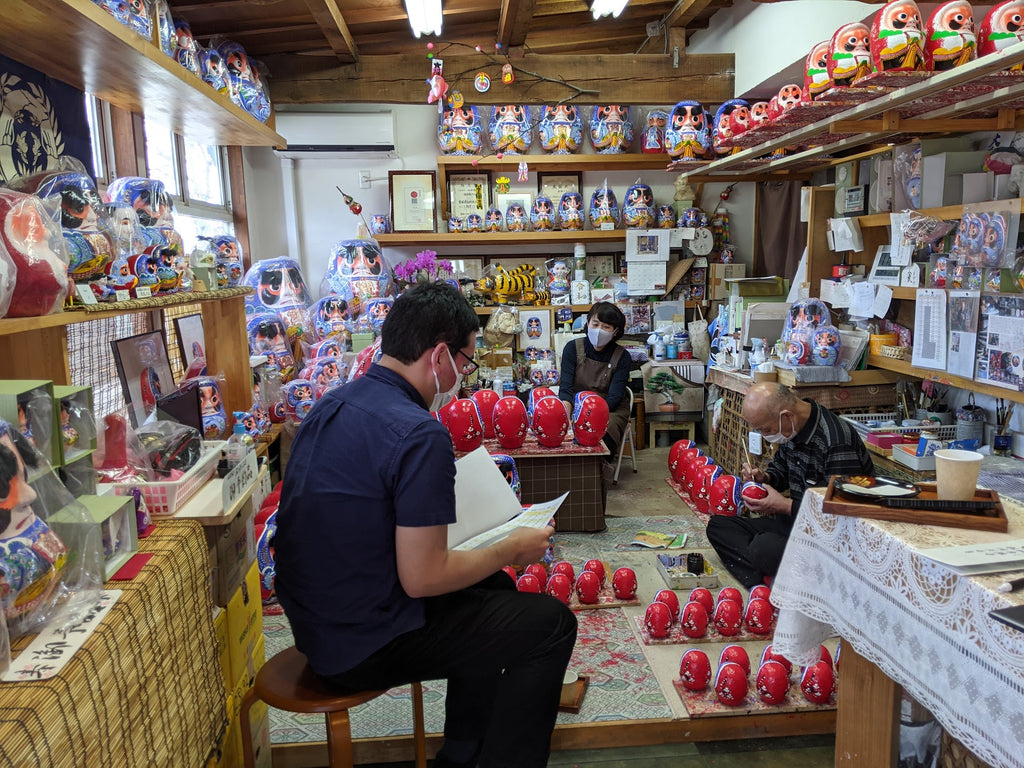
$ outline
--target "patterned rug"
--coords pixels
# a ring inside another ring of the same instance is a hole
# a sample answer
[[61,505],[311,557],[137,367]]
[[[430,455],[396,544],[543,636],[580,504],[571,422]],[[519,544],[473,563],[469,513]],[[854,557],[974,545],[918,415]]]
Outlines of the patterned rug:
[[[558,724],[687,717],[687,713],[673,693],[672,678],[678,674],[678,654],[686,649],[644,646],[634,623],[636,614],[642,614],[656,591],[666,585],[656,565],[657,551],[630,544],[637,530],[645,530],[674,535],[686,533],[688,537],[684,552],[704,548],[706,556],[711,554],[702,523],[692,513],[679,516],[607,518],[607,530],[599,533],[557,533],[555,539],[555,560],[567,560],[579,571],[586,559],[603,559],[609,574],[622,565],[634,568],[641,584],[637,602],[604,610],[578,610],[579,632],[569,669],[590,679],[579,713],[559,713]],[[353,738],[377,738],[411,733],[411,710],[410,689],[404,686],[352,710]],[[272,743],[325,741],[324,716],[295,714],[270,709],[270,727]],[[286,617],[273,605],[264,610],[264,631],[268,658],[295,643]],[[446,688],[443,681],[424,682],[425,723],[428,734],[443,731],[443,707]]]
[[[579,627],[577,643],[569,667],[582,676],[589,676],[589,685],[578,714],[559,713],[558,723],[582,723],[606,720],[634,720],[672,718],[673,712],[622,610],[590,610],[577,613]],[[410,690],[407,686],[391,690],[388,694],[351,710],[353,738],[373,738],[411,733],[411,709]],[[270,709],[270,733],[272,743],[325,741],[326,735],[324,716],[296,714]],[[443,708],[446,686],[443,681],[424,682],[425,725],[428,733],[440,733],[443,729]],[[267,657],[291,646],[294,641],[286,618],[282,615],[264,616]]]
[[684,489],[682,485],[676,482],[670,477],[666,477],[665,481],[679,497],[689,510],[706,526],[710,519],[711,515],[707,513],[703,513],[698,510],[691,504],[688,492]]

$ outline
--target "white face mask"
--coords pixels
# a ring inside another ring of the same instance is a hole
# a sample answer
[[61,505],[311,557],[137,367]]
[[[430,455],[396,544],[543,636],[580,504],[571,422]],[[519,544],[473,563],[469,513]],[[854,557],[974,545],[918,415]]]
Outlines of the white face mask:
[[455,382],[451,388],[445,392],[441,392],[436,369],[433,372],[435,382],[436,392],[429,407],[429,412],[436,412],[452,401],[460,389],[462,381],[462,374],[457,370],[453,359],[450,352],[446,346],[446,351],[453,370],[456,374]]
[[588,339],[595,348],[602,348],[610,342],[614,334],[614,332],[590,326],[589,325],[587,333]]
[[[774,444],[779,444],[787,442],[791,440],[793,436],[787,436],[782,433],[782,415],[780,412],[779,417],[779,432],[774,434],[768,435],[763,434],[762,436],[765,441]],[[795,424],[791,425],[795,428]],[[792,424],[792,416],[791,419]]]

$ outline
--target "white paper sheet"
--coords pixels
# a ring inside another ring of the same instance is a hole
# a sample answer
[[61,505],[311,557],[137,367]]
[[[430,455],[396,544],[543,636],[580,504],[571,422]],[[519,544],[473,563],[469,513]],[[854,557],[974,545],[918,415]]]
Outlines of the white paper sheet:
[[946,565],[959,573],[971,575],[1009,571],[1024,566],[1024,539],[1015,539],[919,550],[921,555]]
[[916,296],[912,365],[916,367],[945,370],[947,354],[946,319],[946,291],[939,289],[918,289]]
[[665,262],[630,262],[628,266],[627,281],[629,295],[642,295],[664,293],[667,280],[667,266]]
[[906,266],[910,265],[914,247],[913,243],[903,237],[904,226],[910,222],[910,212],[890,213],[892,248],[890,258],[892,264],[896,266]]
[[859,252],[863,250],[863,238],[859,224],[854,218],[834,218],[829,220],[835,251],[855,251]]
[[947,359],[947,371],[952,374],[970,378],[974,377],[978,317],[980,308],[980,292],[976,291],[950,290],[949,295],[949,324],[950,328]]
[[889,309],[893,295],[892,289],[888,285],[878,284],[877,291],[871,309],[872,315],[880,318],[885,316]]
[[456,461],[455,493],[456,497],[456,522],[448,526],[448,547],[454,547],[521,514],[522,508],[517,498],[486,449],[482,446]]
[[544,528],[550,523],[555,514],[569,494],[568,491],[552,501],[523,506],[520,514],[506,522],[471,538],[452,548],[458,550],[472,550],[482,548],[495,543],[508,536],[511,531],[517,527],[538,528]]
[[850,317],[869,317],[873,316],[873,306],[875,299],[875,285],[865,281],[855,283],[851,285],[852,294],[852,299],[849,310]]

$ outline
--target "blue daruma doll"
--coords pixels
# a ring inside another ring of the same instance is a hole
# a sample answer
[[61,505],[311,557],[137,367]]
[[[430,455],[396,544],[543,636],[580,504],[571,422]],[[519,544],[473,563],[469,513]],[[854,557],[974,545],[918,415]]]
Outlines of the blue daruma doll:
[[593,229],[608,229],[617,226],[619,219],[619,208],[613,191],[605,186],[596,190],[592,195],[590,207],[590,221]]
[[626,198],[623,209],[623,222],[627,228],[649,228],[655,225],[655,211],[653,193],[650,187],[645,184],[635,184],[627,190]]

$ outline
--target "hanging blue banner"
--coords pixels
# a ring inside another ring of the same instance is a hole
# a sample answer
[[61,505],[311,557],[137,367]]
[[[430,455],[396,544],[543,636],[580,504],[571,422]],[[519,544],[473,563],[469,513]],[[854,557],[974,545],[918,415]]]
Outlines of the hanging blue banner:
[[94,176],[89,125],[86,117],[84,93],[0,54],[0,183],[19,177],[58,167],[58,158],[63,155],[74,156],[83,163],[89,175]]

